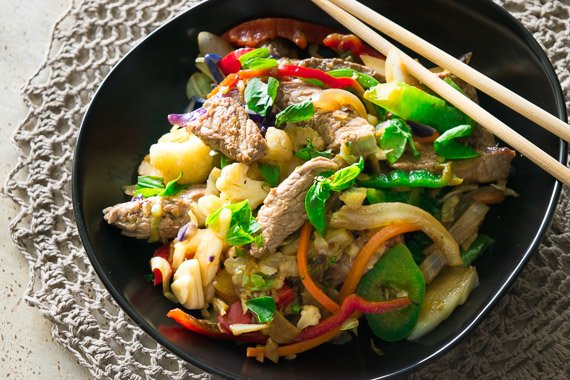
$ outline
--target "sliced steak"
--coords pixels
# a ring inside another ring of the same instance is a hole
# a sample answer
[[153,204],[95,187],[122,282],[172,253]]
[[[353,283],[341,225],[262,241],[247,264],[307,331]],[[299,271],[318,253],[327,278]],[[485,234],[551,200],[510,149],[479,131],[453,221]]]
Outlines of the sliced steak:
[[205,185],[197,185],[186,190],[175,197],[159,197],[143,198],[135,197],[131,201],[108,207],[103,210],[104,218],[108,223],[117,227],[122,230],[123,235],[140,239],[151,239],[151,227],[154,218],[152,213],[152,209],[155,204],[162,210],[161,216],[156,218],[155,223],[158,223],[158,239],[164,242],[175,237],[181,227],[190,221],[189,212],[191,208],[191,204],[204,195],[206,189]]
[[306,194],[318,174],[327,171],[337,171],[338,165],[331,160],[321,157],[317,157],[305,163],[299,167],[292,173],[276,188],[271,189],[257,215],[257,221],[261,227],[264,238],[264,244],[261,248],[253,246],[250,253],[257,258],[267,252],[274,252],[279,245],[290,235],[299,229],[307,219],[304,203]]
[[326,71],[343,68],[348,68],[372,76],[381,82],[385,82],[385,78],[383,74],[381,74],[366,66],[338,58],[319,58],[314,57],[302,60],[288,59],[283,59],[279,62],[283,64],[288,64],[317,69],[327,72]]
[[208,100],[204,103],[202,112],[181,125],[188,128],[212,149],[219,151],[233,160],[249,164],[260,159],[267,152],[267,143],[255,122],[250,119],[244,106],[231,97],[216,97]]
[[278,58],[284,57],[297,58],[298,56],[297,50],[295,45],[290,41],[286,39],[280,38],[274,38],[276,39],[271,39],[264,42],[260,47],[267,48],[272,56]]
[[[328,149],[338,150],[343,144],[347,144],[351,145],[361,140],[365,140],[375,142],[374,127],[365,119],[361,117],[351,109],[344,106],[341,110],[322,112],[317,112],[311,120],[304,122],[300,122],[299,125],[303,125],[314,129],[321,135]],[[308,100],[319,94],[323,89],[300,81],[282,81],[279,87],[275,103],[277,108],[281,110],[291,104],[300,103]]]
[[[489,183],[504,180],[508,177],[511,162],[516,155],[515,151],[508,148],[491,146],[477,149],[480,154],[478,157],[462,160],[455,160],[453,166],[454,174],[464,180],[464,183]],[[439,166],[442,162],[442,158],[436,155],[432,147],[428,144],[420,144],[416,143],[416,147],[420,153],[420,157],[416,160],[408,151],[396,162],[392,166],[392,168],[408,171],[417,170],[426,170],[434,172],[440,171]]]
[[465,182],[489,183],[504,180],[508,177],[512,161],[516,155],[515,151],[505,147],[488,147],[477,157],[464,160],[459,160],[454,162],[454,172],[458,177],[463,178]]

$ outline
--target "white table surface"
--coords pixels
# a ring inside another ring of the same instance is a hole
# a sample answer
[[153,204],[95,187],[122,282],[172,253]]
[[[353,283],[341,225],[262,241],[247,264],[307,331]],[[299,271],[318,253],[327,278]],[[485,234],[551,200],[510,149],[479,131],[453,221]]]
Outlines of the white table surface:
[[[51,339],[51,322],[44,318],[37,309],[28,306],[22,298],[28,278],[28,264],[14,244],[9,234],[8,225],[16,211],[16,205],[3,195],[0,199],[0,268],[3,286],[3,290],[0,294],[0,379],[91,379],[88,371],[79,365],[72,354]],[[20,89],[44,60],[51,34],[51,28],[71,4],[71,0],[0,0],[0,177],[3,184],[16,159],[11,137],[18,124],[24,119],[27,110],[20,94]]]

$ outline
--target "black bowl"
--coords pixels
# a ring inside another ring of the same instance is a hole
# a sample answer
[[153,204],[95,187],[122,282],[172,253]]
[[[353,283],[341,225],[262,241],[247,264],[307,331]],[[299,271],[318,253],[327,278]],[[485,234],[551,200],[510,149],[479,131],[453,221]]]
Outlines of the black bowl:
[[[496,246],[477,262],[480,284],[468,301],[432,332],[416,342],[380,343],[384,356],[379,357],[369,349],[370,341],[364,328],[358,342],[341,345],[326,345],[301,355],[294,361],[283,360],[277,365],[270,363],[261,364],[245,357],[245,348],[231,343],[212,340],[173,328],[176,324],[164,315],[175,305],[164,298],[161,293],[144,279],[153,246],[121,236],[117,229],[107,226],[102,217],[101,209],[126,200],[120,187],[135,182],[136,166],[153,142],[170,128],[165,115],[182,111],[187,104],[185,84],[194,67],[193,62],[197,52],[196,35],[203,30],[219,33],[240,22],[258,17],[277,16],[291,17],[339,27],[334,21],[307,0],[289,0],[285,2],[258,0],[237,1],[212,0],[196,6],[155,31],[130,52],[110,73],[96,94],[84,119],[77,144],[73,176],[73,200],[79,231],[88,255],[101,279],[117,302],[142,328],[163,345],[184,359],[208,371],[227,377],[268,378],[379,378],[400,375],[418,368],[447,351],[474,328],[503,295],[539,243],[547,228],[560,193],[560,184],[525,158],[516,157],[509,185],[521,195],[494,208],[482,230],[496,238]],[[472,50],[474,67],[550,112],[566,120],[564,101],[558,80],[546,56],[527,30],[505,11],[488,0],[457,1],[443,0],[385,0],[364,2],[457,57]],[[563,163],[567,152],[566,144],[482,94],[481,105]]]

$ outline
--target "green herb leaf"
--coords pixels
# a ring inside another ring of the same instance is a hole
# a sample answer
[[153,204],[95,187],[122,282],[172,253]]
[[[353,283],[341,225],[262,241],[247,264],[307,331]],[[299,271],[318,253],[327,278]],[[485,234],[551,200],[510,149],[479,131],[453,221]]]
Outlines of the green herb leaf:
[[264,178],[265,182],[271,186],[272,187],[277,187],[279,183],[280,171],[278,166],[271,165],[267,164],[259,164],[258,166],[262,177]]
[[403,154],[407,144],[416,158],[419,157],[419,153],[414,145],[412,132],[410,127],[401,119],[391,119],[379,125],[383,132],[380,141],[380,147],[384,150],[390,150],[386,155],[388,161],[391,164],[395,163]]
[[315,113],[315,109],[313,104],[311,100],[307,100],[307,101],[300,103],[290,105],[282,111],[276,115],[276,126],[279,126],[285,123],[293,123],[307,120],[311,118]]
[[277,67],[278,63],[274,58],[269,58],[255,57],[248,60],[242,65],[242,69],[257,69],[257,70]]
[[184,173],[180,172],[178,177],[165,185],[162,178],[153,176],[139,176],[138,179],[134,195],[140,195],[146,198],[154,196],[170,196],[174,195],[188,187],[188,185],[182,185],[177,183]]
[[305,207],[309,221],[315,228],[319,234],[324,236],[327,228],[326,213],[326,201],[330,198],[331,190],[329,184],[317,180],[308,190],[305,200]]
[[434,149],[436,154],[447,159],[465,159],[475,157],[479,155],[473,148],[457,142],[455,139],[461,137],[466,137],[471,135],[472,131],[471,125],[460,125],[445,132],[434,141]]
[[165,189],[158,195],[163,196],[170,196],[174,195],[187,188],[188,188],[189,185],[185,184],[179,184],[178,182],[182,177],[183,174],[181,170],[177,178],[167,183]]
[[225,241],[232,246],[241,246],[249,244],[254,244],[260,247],[263,243],[263,235],[259,234],[261,227],[252,216],[252,211],[247,200],[237,203],[221,207],[209,216],[206,220],[206,227],[215,226],[223,209],[228,209],[232,214],[229,228],[226,234]]
[[242,64],[242,68],[244,68],[243,66],[250,60],[256,58],[266,58],[270,56],[270,51],[266,48],[257,48],[242,55],[238,58],[241,64]]
[[461,251],[461,257],[463,261],[463,266],[467,266],[472,264],[472,262],[476,259],[484,252],[490,247],[494,244],[494,239],[484,234],[480,234],[466,251]]
[[251,312],[256,315],[257,318],[260,323],[267,323],[273,320],[276,310],[276,304],[273,298],[268,296],[264,296],[252,299],[245,302],[246,305]]
[[357,177],[362,171],[364,167],[364,161],[361,156],[359,162],[339,170],[327,178],[320,175],[309,189],[305,198],[305,209],[310,223],[314,226],[318,233],[324,236],[327,230],[326,211],[326,202],[329,198],[332,191],[340,192],[349,188],[353,185]]
[[308,161],[316,157],[323,157],[330,158],[334,155],[331,149],[324,151],[319,151],[315,149],[311,141],[308,139],[307,145],[294,153],[294,155],[304,161]]
[[248,81],[244,94],[248,109],[264,117],[268,115],[272,108],[276,96],[279,83],[275,78],[269,76],[267,84],[262,81],[258,78],[253,78]]
[[332,190],[338,192],[345,190],[351,187],[358,176],[362,171],[364,167],[364,161],[363,157],[360,157],[359,162],[355,163],[336,172],[333,175],[323,181],[327,181],[331,189]]
[[462,94],[465,95],[464,91],[463,91],[449,76],[444,79],[444,82],[448,84],[456,90]]

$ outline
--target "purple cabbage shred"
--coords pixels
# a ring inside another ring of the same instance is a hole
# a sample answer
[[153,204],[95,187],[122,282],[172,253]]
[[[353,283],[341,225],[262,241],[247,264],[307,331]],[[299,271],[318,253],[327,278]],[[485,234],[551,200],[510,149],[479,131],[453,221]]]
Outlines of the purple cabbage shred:
[[185,239],[188,228],[190,223],[186,223],[188,224],[183,225],[179,230],[176,238],[178,241],[182,241]]
[[199,108],[191,112],[182,114],[172,114],[168,115],[168,121],[173,125],[186,126],[197,119],[199,117],[206,113],[206,109],[202,108]]

